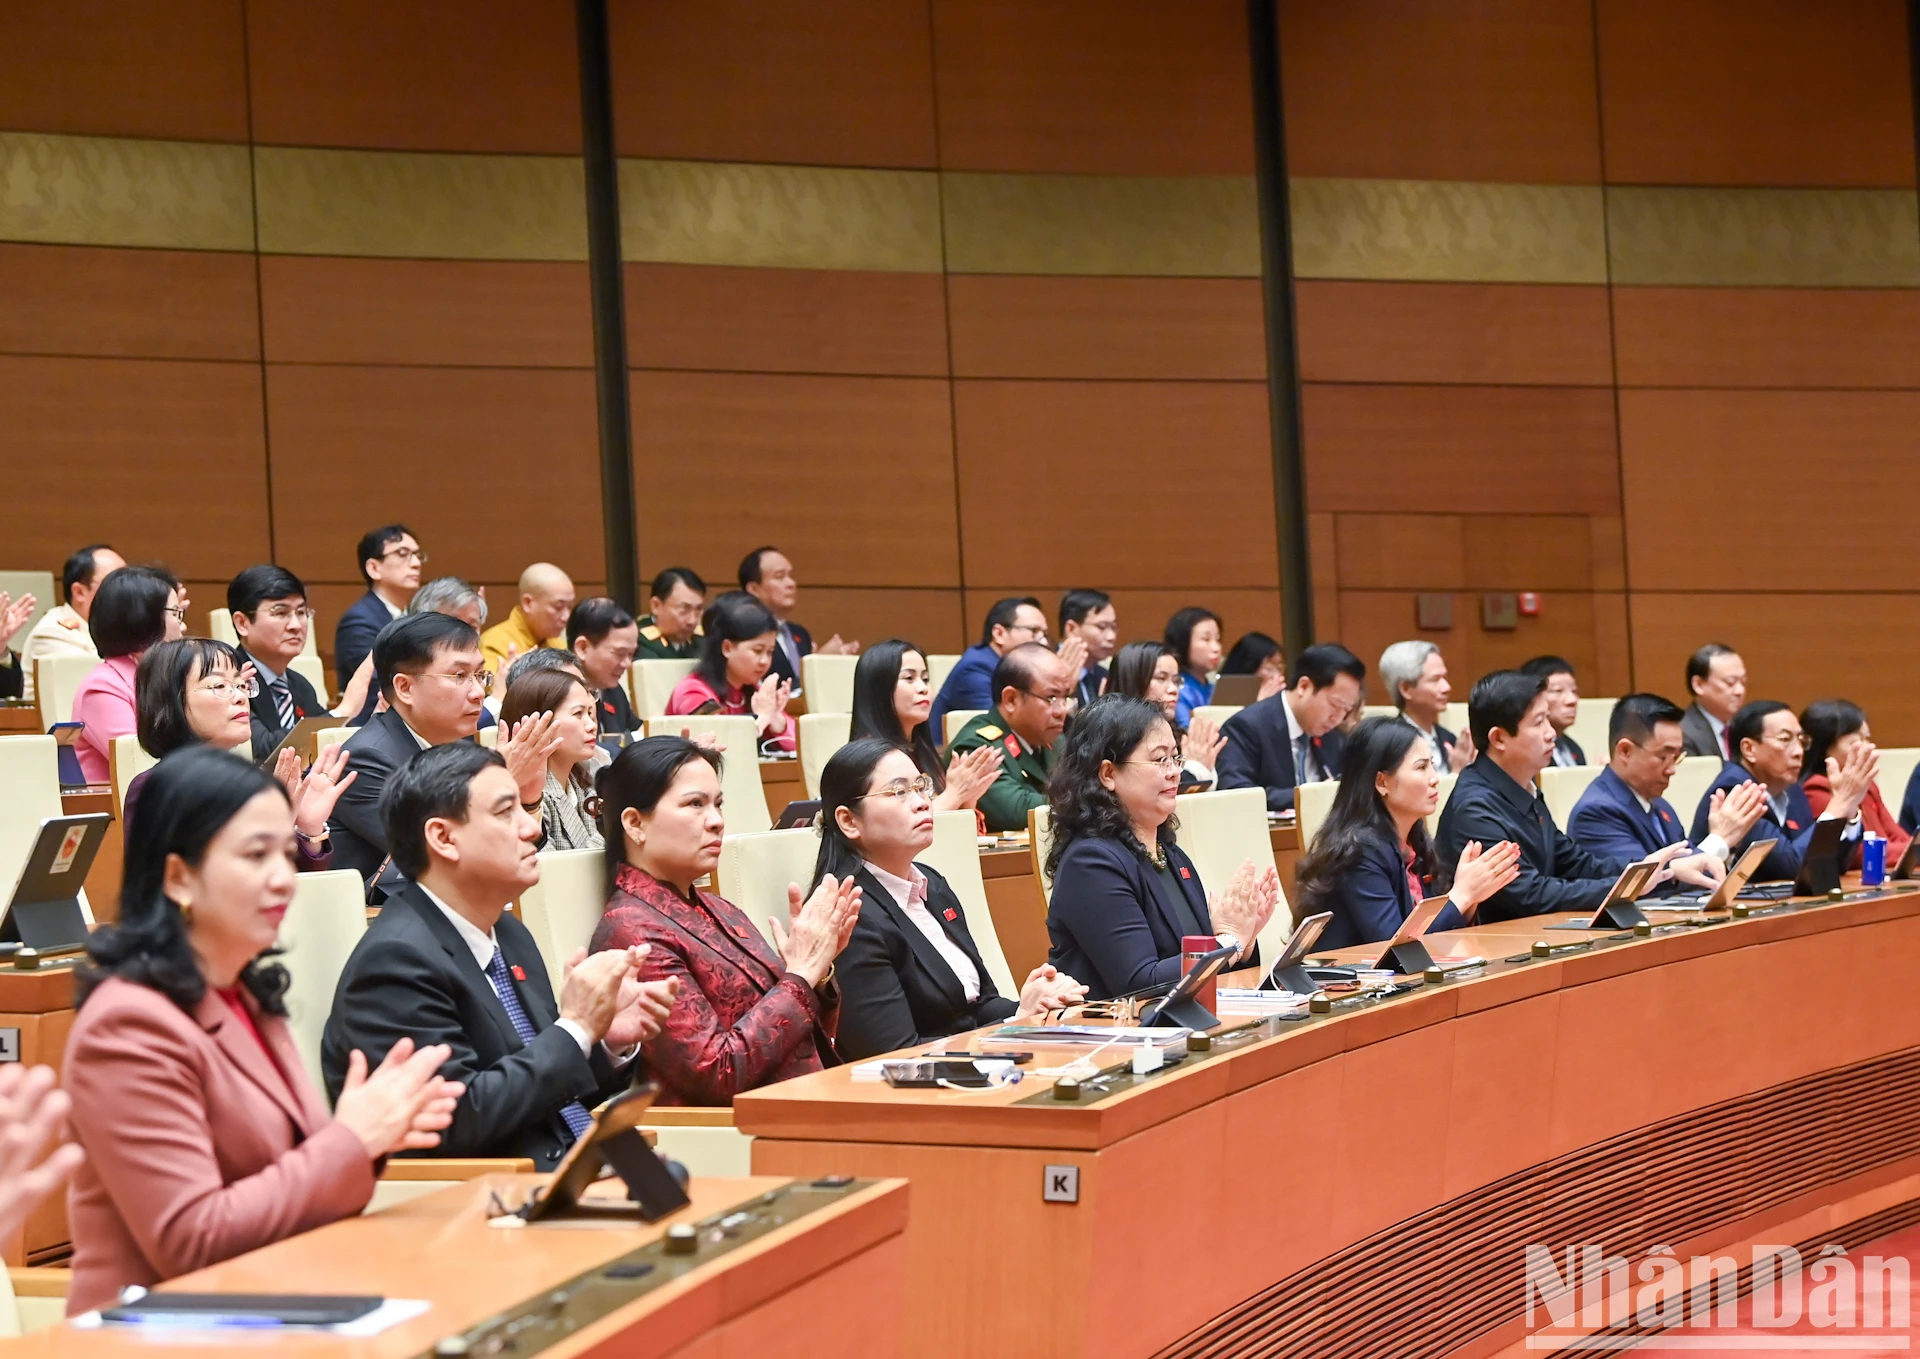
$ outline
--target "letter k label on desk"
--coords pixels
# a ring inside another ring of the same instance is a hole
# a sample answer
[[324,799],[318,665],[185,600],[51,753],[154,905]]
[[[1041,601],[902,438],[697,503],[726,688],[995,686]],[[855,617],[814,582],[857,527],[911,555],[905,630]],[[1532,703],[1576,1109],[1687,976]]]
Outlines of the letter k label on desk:
[[1043,1202],[1078,1203],[1078,1167],[1067,1165],[1046,1165],[1043,1169]]

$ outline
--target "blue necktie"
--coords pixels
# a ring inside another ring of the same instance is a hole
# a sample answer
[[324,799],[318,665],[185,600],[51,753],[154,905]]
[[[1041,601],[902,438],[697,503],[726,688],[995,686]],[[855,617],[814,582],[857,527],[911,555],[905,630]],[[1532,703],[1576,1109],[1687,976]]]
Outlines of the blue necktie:
[[[487,971],[512,1025],[524,1044],[531,1046],[537,1036],[521,1003],[513,980],[497,943]],[[560,1112],[576,1140],[592,1126],[591,1116],[577,1100],[562,1107]]]

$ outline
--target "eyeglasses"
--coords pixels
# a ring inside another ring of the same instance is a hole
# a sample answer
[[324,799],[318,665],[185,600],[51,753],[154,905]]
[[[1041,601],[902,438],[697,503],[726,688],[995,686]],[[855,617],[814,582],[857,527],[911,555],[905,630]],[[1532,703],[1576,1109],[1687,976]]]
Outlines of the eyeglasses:
[[896,779],[885,786],[861,795],[858,800],[871,797],[903,798],[916,793],[922,797],[930,799],[935,791],[933,778],[929,775],[923,774],[913,779]]
[[494,673],[489,670],[482,669],[477,671],[459,671],[451,673],[424,672],[423,677],[430,677],[449,681],[457,687],[466,687],[477,682],[483,689],[490,689],[494,680]]
[[196,686],[198,691],[222,701],[228,700],[237,695],[243,695],[249,700],[258,696],[260,689],[258,677],[249,675],[244,682],[219,679]]
[[1078,698],[1072,694],[1061,695],[1044,695],[1028,690],[1021,690],[1027,695],[1055,710],[1070,712],[1078,707]]
[[1784,749],[1791,749],[1797,746],[1803,752],[1810,748],[1811,738],[1803,732],[1795,733],[1780,731],[1763,738],[1766,742],[1778,745]]
[[398,547],[389,549],[381,554],[381,559],[392,557],[397,558],[403,562],[411,560],[424,564],[428,562],[429,558],[426,552],[417,548]]
[[1129,760],[1123,763],[1158,767],[1163,774],[1178,774],[1183,766],[1183,758],[1176,752],[1157,759]]
[[184,624],[186,620],[187,612],[187,608],[184,604],[180,606],[165,606],[165,612]]
[[297,606],[275,605],[261,609],[256,616],[262,616],[283,624],[296,619],[310,622],[316,615],[316,611],[310,606]]

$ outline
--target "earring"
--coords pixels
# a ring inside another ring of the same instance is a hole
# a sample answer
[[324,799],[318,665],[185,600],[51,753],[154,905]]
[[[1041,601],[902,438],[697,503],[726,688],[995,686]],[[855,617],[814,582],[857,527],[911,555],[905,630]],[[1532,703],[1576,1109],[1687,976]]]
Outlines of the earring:
[[191,903],[180,904],[179,908],[182,918],[186,923],[191,924],[193,919],[193,908]]

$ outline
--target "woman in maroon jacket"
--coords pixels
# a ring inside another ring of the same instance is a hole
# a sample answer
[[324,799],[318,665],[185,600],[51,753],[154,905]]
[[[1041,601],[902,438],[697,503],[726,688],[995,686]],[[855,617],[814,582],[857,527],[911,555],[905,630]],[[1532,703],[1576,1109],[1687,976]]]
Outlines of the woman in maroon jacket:
[[712,871],[719,857],[724,829],[719,780],[720,755],[679,737],[652,737],[624,749],[598,777],[611,899],[590,945],[593,951],[645,943],[650,946],[641,979],[680,978],[679,998],[659,1035],[644,1044],[645,1065],[663,1088],[661,1104],[729,1105],[736,1094],[838,1063],[832,1041],[840,1004],[832,968],[858,917],[861,893],[851,879],[826,878],[803,904],[799,885],[788,885],[789,927],[770,919],[776,938],[771,947],[744,911],[694,884]]

